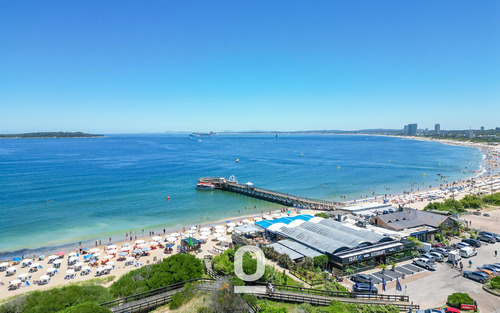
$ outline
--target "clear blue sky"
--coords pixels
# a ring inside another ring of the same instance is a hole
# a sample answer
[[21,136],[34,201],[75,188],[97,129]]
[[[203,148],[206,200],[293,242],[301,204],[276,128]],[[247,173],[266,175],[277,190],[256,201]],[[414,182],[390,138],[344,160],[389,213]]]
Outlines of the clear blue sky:
[[336,1],[234,1],[150,1],[101,0],[97,1],[17,1],[3,1],[0,5],[0,133],[39,131],[82,131],[104,133],[121,133],[179,131],[355,129],[368,128],[402,128],[404,124],[414,122],[425,128],[440,122],[442,129],[458,129],[500,126],[500,1],[438,1],[358,1],[354,0]]

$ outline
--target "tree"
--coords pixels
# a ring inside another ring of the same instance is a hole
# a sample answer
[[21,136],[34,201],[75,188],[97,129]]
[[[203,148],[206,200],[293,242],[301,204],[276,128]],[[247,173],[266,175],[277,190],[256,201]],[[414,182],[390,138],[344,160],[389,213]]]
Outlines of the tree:
[[461,303],[462,304],[474,304],[474,300],[466,293],[454,293],[450,295],[449,295],[447,299],[447,303],[452,307],[456,308],[460,308]]
[[313,259],[314,265],[316,267],[318,267],[323,270],[325,269],[327,264],[328,264],[329,260],[328,256],[324,254],[321,255],[317,256],[316,255]]

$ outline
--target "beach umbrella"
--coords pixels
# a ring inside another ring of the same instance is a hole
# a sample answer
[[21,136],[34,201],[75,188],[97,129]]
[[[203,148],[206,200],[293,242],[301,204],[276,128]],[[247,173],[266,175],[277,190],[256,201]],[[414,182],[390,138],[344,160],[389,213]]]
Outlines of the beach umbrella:
[[234,230],[234,228],[232,227],[228,228],[227,231],[228,233],[232,233]]
[[141,250],[143,251],[149,251],[152,249],[150,247],[146,247]]
[[22,281],[18,279],[12,281],[11,280],[10,285],[18,285],[22,283]]
[[90,254],[99,253],[100,251],[100,249],[98,248],[93,248],[89,250],[88,253]]
[[40,263],[34,263],[29,266],[32,268],[38,268],[40,265]]
[[181,236],[180,235],[180,234],[175,232],[171,234],[170,235],[170,236],[175,237]]
[[215,226],[215,229],[221,229],[226,228],[222,225],[219,225]]
[[13,258],[12,261],[17,262],[21,261],[21,258],[17,257],[15,258]]
[[9,272],[13,272],[17,271],[17,268],[15,267],[10,267],[5,271]]
[[128,255],[128,252],[122,252],[118,253],[118,255],[123,257]]
[[80,267],[84,264],[82,262],[78,262],[73,266],[78,267]]
[[85,266],[81,269],[84,271],[90,271],[90,266]]
[[168,242],[175,242],[177,239],[174,237],[168,237],[166,238]]
[[49,260],[53,260],[58,258],[57,255],[50,255],[48,258]]
[[220,237],[218,237],[217,240],[223,242],[227,242],[228,240],[226,237],[222,236]]
[[208,236],[201,235],[199,238],[202,240],[207,240],[208,238]]
[[197,228],[196,226],[193,226],[189,229],[194,230],[198,229]]
[[106,252],[109,254],[116,254],[117,252],[117,250],[115,249],[111,249]]
[[236,225],[237,224],[230,222],[232,223],[228,223],[227,226],[230,227],[235,227]]
[[67,275],[71,275],[75,273],[76,272],[72,269],[68,269],[66,272]]
[[93,256],[95,258],[99,258],[100,254],[101,253],[94,253]]
[[189,230],[185,233],[189,234],[193,234],[196,232],[193,230]]
[[71,257],[67,260],[70,262],[74,262],[78,261],[78,257],[74,256],[72,257]]
[[106,249],[107,250],[117,249],[117,246],[113,244],[111,244],[107,246]]
[[102,258],[104,259],[108,259],[108,260],[113,258],[116,256],[114,255],[107,255]]
[[199,230],[202,232],[210,231],[210,228],[206,227],[204,227]]
[[58,256],[62,256],[66,253],[62,251],[61,251],[57,253]]
[[146,244],[139,244],[137,245],[136,246],[137,249],[142,249],[146,247]]
[[119,250],[122,252],[129,252],[130,251],[130,247],[123,247]]
[[54,272],[58,269],[52,267],[52,268],[47,269],[47,272],[50,273]]
[[170,248],[176,246],[174,245],[170,244],[166,246],[166,248]]
[[128,247],[131,245],[129,243],[125,243],[121,246],[124,247]]
[[140,249],[137,249],[133,251],[134,254],[138,254],[144,252]]
[[162,241],[164,239],[160,236],[155,236],[151,238],[153,239],[152,240],[156,242]]
[[20,262],[24,265],[28,264],[34,261],[32,260],[34,259],[25,259]]
[[40,261],[41,260],[45,257],[45,256],[46,255],[41,255],[38,257]]
[[42,275],[40,278],[40,280],[45,281],[47,281],[51,278],[47,275]]
[[128,257],[127,256],[126,261],[133,261],[136,259],[133,257]]
[[222,234],[226,232],[225,231],[224,229],[216,229],[216,233],[217,233],[221,234],[222,232]]
[[62,263],[62,260],[58,259],[53,262],[54,264],[58,264]]
[[135,244],[141,245],[139,244],[145,244],[145,240],[137,240],[136,239]]
[[291,214],[291,211],[287,210],[289,211],[286,211],[286,213]]
[[77,255],[77,253],[75,252],[71,252],[67,255],[70,257],[76,257]]
[[116,264],[112,261],[110,261],[105,264],[108,266],[113,266]]
[[249,219],[245,219],[241,221],[246,224],[251,224],[252,223]]
[[18,275],[17,278],[23,280],[23,279],[28,277],[28,274],[26,273],[22,273]]
[[111,270],[114,268],[110,265],[107,265],[103,268],[106,270]]

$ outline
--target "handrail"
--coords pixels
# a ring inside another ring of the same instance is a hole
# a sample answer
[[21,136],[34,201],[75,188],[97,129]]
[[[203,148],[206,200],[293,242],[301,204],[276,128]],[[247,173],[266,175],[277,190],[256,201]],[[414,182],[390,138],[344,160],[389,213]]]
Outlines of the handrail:
[[183,288],[185,284],[192,282],[203,282],[201,283],[209,282],[213,282],[215,279],[203,278],[195,278],[197,279],[192,279],[185,281],[180,282],[165,286],[151,290],[128,296],[114,300],[106,302],[100,304],[100,306],[107,307],[109,308],[115,306],[120,305],[134,301],[146,298],[177,289]]

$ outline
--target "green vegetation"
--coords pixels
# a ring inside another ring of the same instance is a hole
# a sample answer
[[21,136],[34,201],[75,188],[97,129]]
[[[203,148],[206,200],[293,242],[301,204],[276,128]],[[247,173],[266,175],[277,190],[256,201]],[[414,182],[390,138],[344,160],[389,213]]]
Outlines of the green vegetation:
[[408,238],[407,236],[407,240],[411,241],[412,243],[413,241],[414,246],[418,248],[419,247],[423,247],[423,243],[421,241],[414,237],[409,236]]
[[498,277],[493,277],[490,282],[490,284],[491,288],[496,289],[500,291],[500,276],[496,276]]
[[454,201],[451,199],[447,199],[443,202],[432,202],[427,205],[424,209],[424,211],[434,210],[439,211],[445,211],[449,213],[447,214],[452,214],[456,212],[461,213],[466,211],[463,205],[460,201]]
[[316,213],[315,216],[317,217],[321,217],[327,219],[329,218],[329,215],[328,214],[324,212],[319,212],[321,213]]
[[339,301],[332,301],[329,306],[313,306],[308,303],[297,305],[266,300],[261,300],[257,303],[260,309],[264,310],[260,312],[280,312],[278,313],[286,312],[321,313],[400,313],[399,309],[393,306],[362,305],[356,304],[343,303]]
[[323,270],[325,269],[328,263],[329,259],[327,255],[323,254],[319,256],[316,256],[313,258],[314,266]]
[[108,309],[100,306],[96,303],[90,302],[84,302],[68,308],[64,310],[59,312],[60,313],[107,313],[112,312]]
[[466,293],[454,293],[450,295],[449,295],[447,299],[447,302],[449,306],[456,308],[460,308],[461,303],[462,304],[474,304],[474,300]]
[[483,202],[491,205],[495,205],[499,206],[500,204],[500,193],[494,193],[494,194],[482,197]]
[[496,194],[483,196],[471,195],[464,196],[461,200],[457,201],[453,201],[452,199],[447,199],[443,202],[432,202],[427,205],[424,209],[425,211],[434,210],[446,212],[449,214],[458,213],[462,213],[466,211],[466,209],[479,209],[485,204],[500,205],[500,193],[494,193]]
[[[101,286],[81,286],[71,285],[63,287],[50,289],[45,291],[35,291],[27,295],[15,299],[5,304],[0,307],[0,313],[12,313],[16,312],[31,313],[62,312],[66,313],[81,312],[110,312],[108,309],[102,308],[90,310],[92,307],[96,308],[97,304],[113,300],[114,299],[109,290]],[[78,306],[79,310],[74,309]]]
[[110,292],[116,297],[123,297],[169,285],[174,283],[202,277],[204,271],[202,262],[193,255],[185,254],[177,254],[165,259],[160,263],[146,266],[130,272],[124,275],[117,281],[111,285]]
[[101,137],[104,135],[95,134],[91,134],[79,132],[36,132],[34,133],[12,134],[0,134],[0,138],[78,138],[97,137]]

